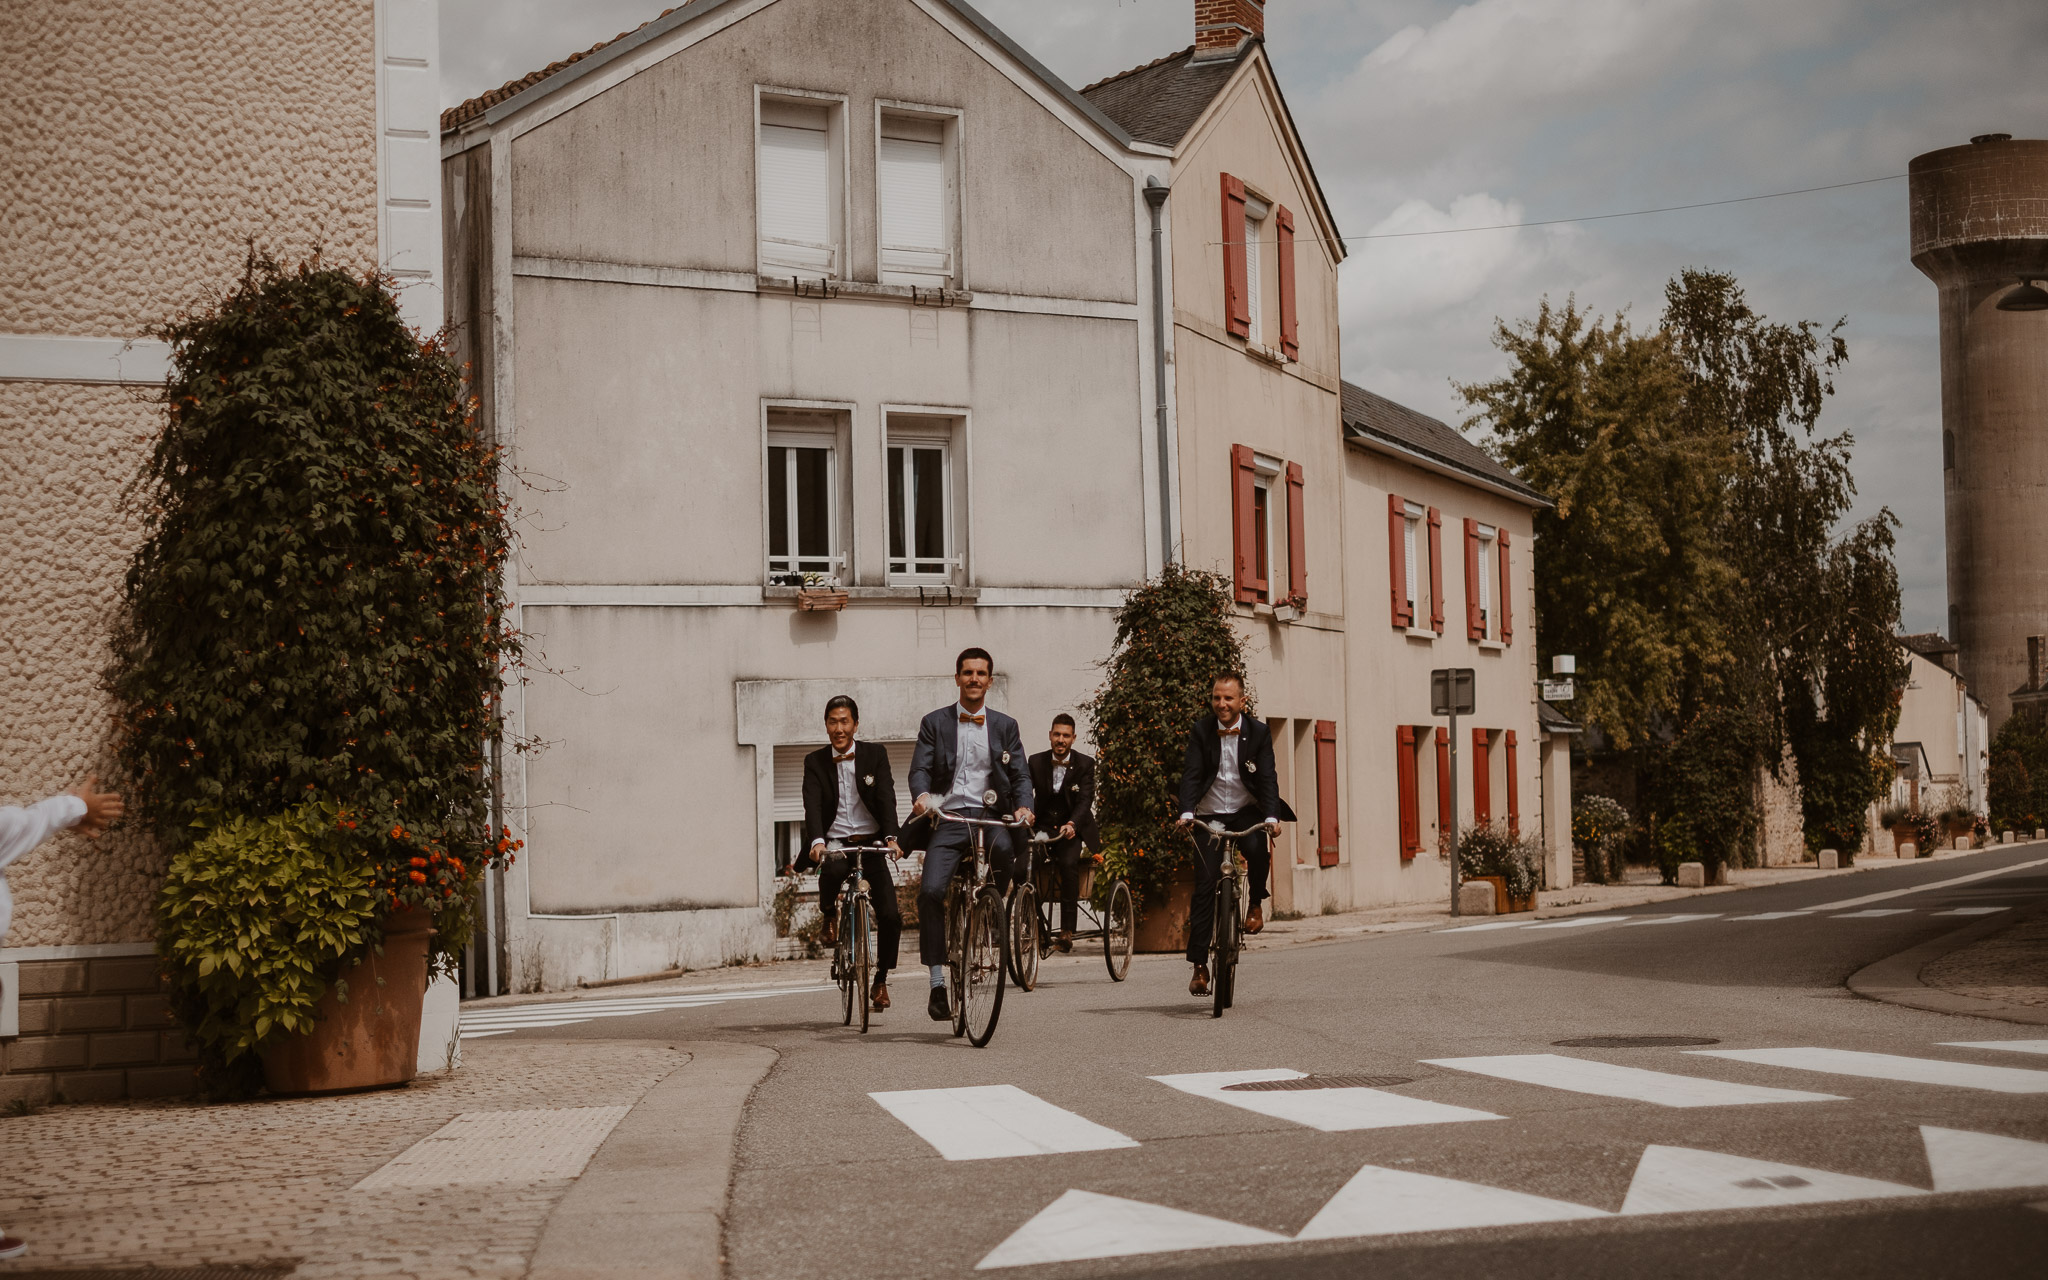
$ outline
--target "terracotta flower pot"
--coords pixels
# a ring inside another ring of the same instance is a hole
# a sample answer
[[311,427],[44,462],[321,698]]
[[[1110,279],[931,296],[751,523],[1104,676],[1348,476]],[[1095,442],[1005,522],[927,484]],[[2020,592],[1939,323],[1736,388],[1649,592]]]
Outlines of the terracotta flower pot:
[[1144,905],[1135,930],[1134,944],[1136,951],[1150,953],[1181,953],[1186,949],[1194,880],[1193,871],[1182,871],[1169,882],[1163,894],[1156,895]]
[[1467,882],[1483,882],[1493,886],[1495,899],[1495,914],[1505,914],[1534,911],[1535,907],[1535,897],[1533,893],[1516,897],[1507,893],[1505,877],[1499,876],[1467,877]]
[[310,1034],[279,1039],[262,1049],[266,1086],[277,1094],[333,1093],[393,1086],[410,1081],[416,1070],[432,917],[424,911],[404,910],[385,918],[382,955],[371,951],[339,976],[347,984],[348,1000],[343,1003],[332,985],[315,1008],[316,1025]]

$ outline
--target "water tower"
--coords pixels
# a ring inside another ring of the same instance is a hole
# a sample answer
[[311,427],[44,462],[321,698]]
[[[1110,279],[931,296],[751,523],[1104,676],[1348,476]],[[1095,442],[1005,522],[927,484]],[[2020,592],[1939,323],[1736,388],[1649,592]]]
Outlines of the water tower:
[[1910,164],[1911,261],[1938,285],[1942,390],[1942,448],[1950,638],[1958,646],[1960,671],[1988,709],[1993,733],[2011,712],[2011,693],[2028,682],[2027,637],[2048,633],[2048,290],[2048,158],[2048,140],[2016,140],[2002,133],[1916,157]]

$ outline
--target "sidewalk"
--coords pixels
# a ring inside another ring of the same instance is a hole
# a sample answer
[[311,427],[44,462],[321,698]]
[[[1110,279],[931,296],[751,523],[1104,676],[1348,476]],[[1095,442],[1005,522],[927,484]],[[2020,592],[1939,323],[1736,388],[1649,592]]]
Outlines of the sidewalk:
[[1922,984],[1975,999],[2011,1005],[2048,1009],[2048,914],[2011,925],[1986,938],[1955,951],[1927,965],[1918,975]]

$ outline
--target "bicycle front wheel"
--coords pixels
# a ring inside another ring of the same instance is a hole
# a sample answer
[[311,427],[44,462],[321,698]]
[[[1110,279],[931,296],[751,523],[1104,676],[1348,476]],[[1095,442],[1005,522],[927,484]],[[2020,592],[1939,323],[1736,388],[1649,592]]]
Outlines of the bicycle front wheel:
[[871,1009],[873,950],[872,924],[873,908],[868,896],[864,894],[856,898],[851,915],[851,965],[856,993],[860,1030],[864,1035],[869,1028]]
[[957,1037],[966,1033],[966,994],[969,904],[964,892],[957,885],[949,891],[947,902],[948,980],[951,991],[952,1034]]
[[1235,877],[1225,876],[1218,884],[1214,911],[1212,983],[1213,1010],[1212,1017],[1220,1017],[1230,1005],[1238,949],[1237,945],[1238,931],[1241,926],[1238,915]]
[[1102,927],[1106,965],[1113,981],[1123,981],[1127,974],[1134,947],[1135,919],[1133,899],[1126,881],[1118,880],[1112,886],[1102,916]]
[[1020,883],[1014,887],[1006,904],[1010,927],[1007,934],[1009,975],[1020,990],[1028,992],[1035,989],[1040,960],[1039,931],[1040,923],[1035,891],[1030,883]]
[[842,1005],[842,1025],[850,1025],[853,1019],[856,994],[852,965],[850,920],[846,918],[850,913],[842,910],[838,918],[839,934],[834,946],[832,972],[839,985]]
[[964,964],[965,990],[962,1008],[966,1035],[975,1047],[985,1046],[993,1035],[1001,1008],[1005,980],[1004,947],[1004,914],[1002,900],[991,890],[983,890],[968,907],[965,935]]

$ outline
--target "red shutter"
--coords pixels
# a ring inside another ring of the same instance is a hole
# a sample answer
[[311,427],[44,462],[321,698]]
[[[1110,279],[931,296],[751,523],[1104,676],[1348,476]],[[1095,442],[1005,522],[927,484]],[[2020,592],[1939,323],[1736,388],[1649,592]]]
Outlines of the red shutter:
[[1443,581],[1441,557],[1441,516],[1438,508],[1430,507],[1427,514],[1428,526],[1428,548],[1431,604],[1431,628],[1440,636],[1444,630]]
[[1278,280],[1281,350],[1290,361],[1299,361],[1299,350],[1295,285],[1295,246],[1294,225],[1291,213],[1285,206],[1276,208],[1277,246],[1279,267]]
[[1231,336],[1249,339],[1250,327],[1246,254],[1246,191],[1241,181],[1226,173],[1221,175],[1222,205],[1222,235],[1224,255],[1224,283],[1226,299],[1226,329]]
[[1479,536],[1477,521],[1467,517],[1464,521],[1464,565],[1468,639],[1479,640],[1486,638],[1479,582]]
[[1406,528],[1406,502],[1399,495],[1388,494],[1388,508],[1390,551],[1390,585],[1392,612],[1392,625],[1398,629],[1405,629],[1412,625],[1413,620],[1407,591],[1405,542]]
[[1319,866],[1328,867],[1338,863],[1340,835],[1339,818],[1339,788],[1336,751],[1336,726],[1334,721],[1318,720],[1314,725],[1317,803],[1317,825]]
[[1519,812],[1517,762],[1517,740],[1515,731],[1509,730],[1504,735],[1504,754],[1507,818],[1510,835],[1519,837]]
[[1289,462],[1286,466],[1288,573],[1288,597],[1298,609],[1306,606],[1305,521],[1303,498],[1304,483],[1302,469],[1298,463]]
[[1500,621],[1499,638],[1504,645],[1512,643],[1512,621],[1510,577],[1510,546],[1509,531],[1503,527],[1497,530],[1499,557],[1498,584]]
[[1257,575],[1256,527],[1254,515],[1256,471],[1254,452],[1249,446],[1233,444],[1231,448],[1232,467],[1231,480],[1235,567],[1234,582],[1236,600],[1241,603],[1257,603],[1266,589],[1266,582]]
[[1438,829],[1440,842],[1447,842],[1450,829],[1453,823],[1453,809],[1454,799],[1451,788],[1449,751],[1450,741],[1448,730],[1439,725],[1435,730],[1438,808]]
[[1472,756],[1471,769],[1473,778],[1474,812],[1474,825],[1483,827],[1489,824],[1491,817],[1489,730],[1476,728],[1472,732]]
[[[1397,785],[1399,796],[1400,854],[1403,861],[1411,860],[1420,849],[1414,731],[1413,726],[1396,726],[1397,762]],[[1318,722],[1318,758],[1320,764],[1322,747],[1320,735],[1322,722]],[[1334,761],[1334,741],[1331,745]]]

